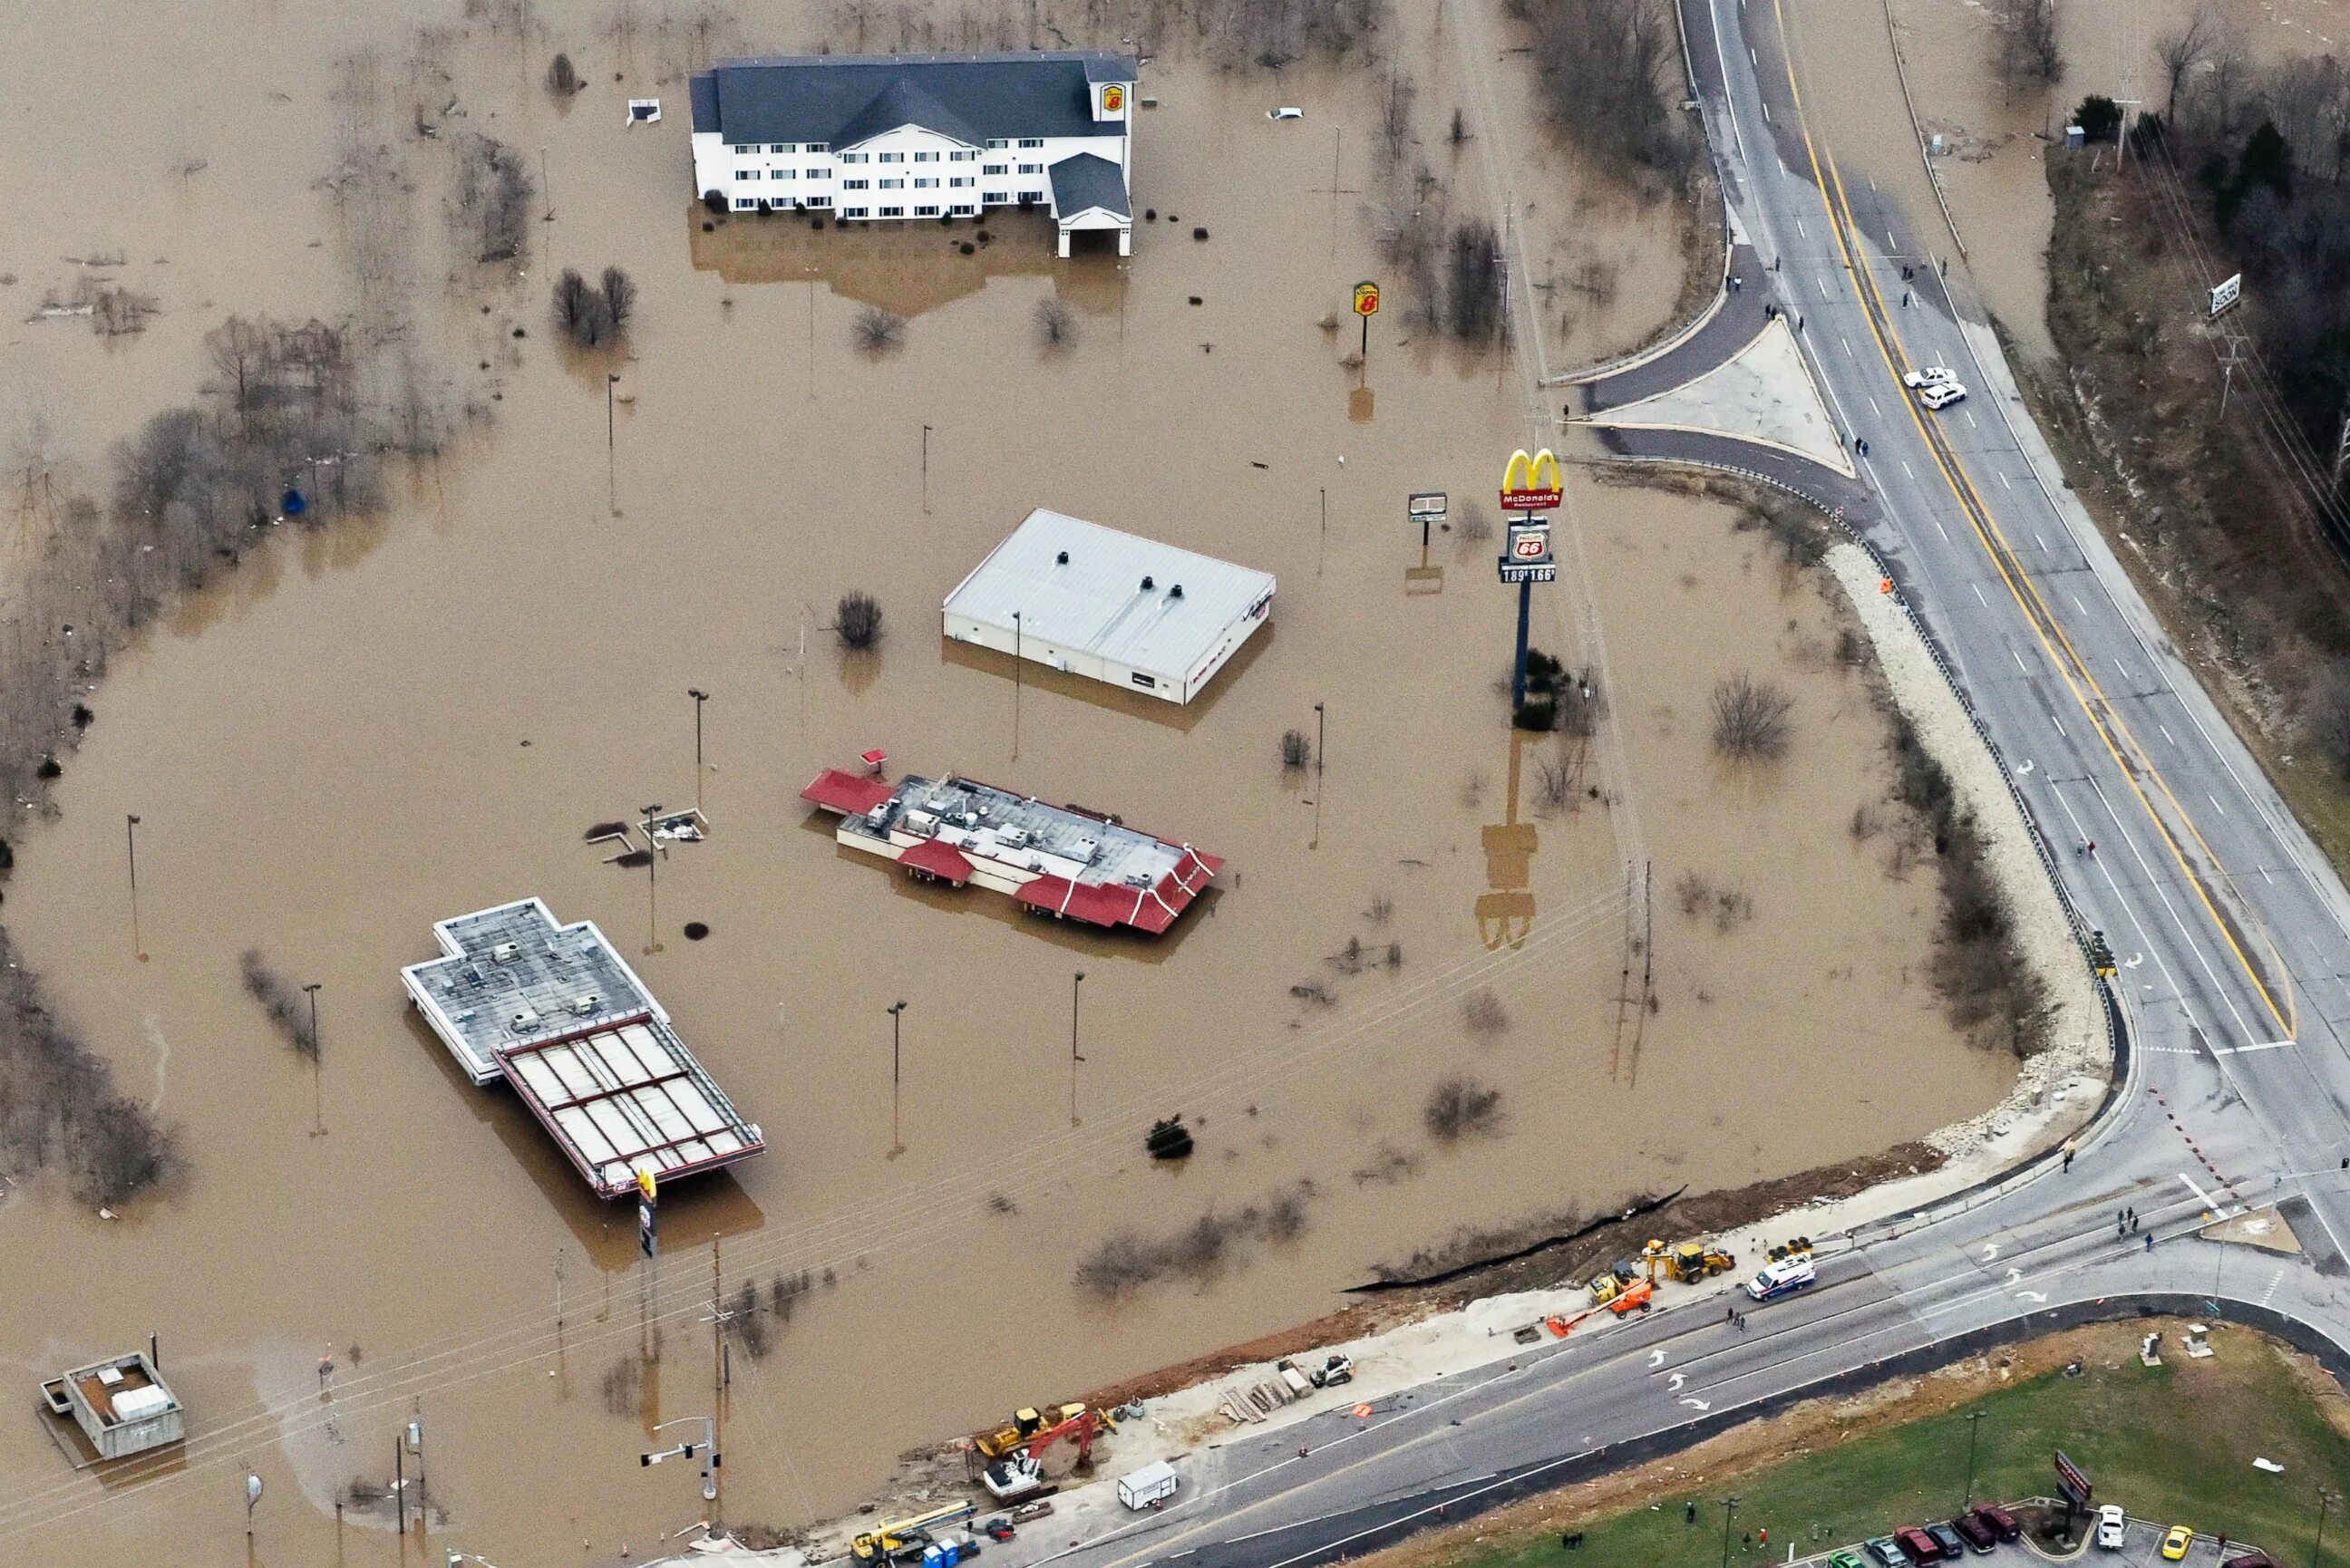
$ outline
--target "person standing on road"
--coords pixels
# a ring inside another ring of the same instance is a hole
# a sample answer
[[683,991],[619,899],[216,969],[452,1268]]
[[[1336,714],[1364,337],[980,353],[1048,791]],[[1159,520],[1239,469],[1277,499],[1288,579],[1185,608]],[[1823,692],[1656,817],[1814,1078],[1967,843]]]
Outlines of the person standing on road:
[[2149,1253],[2154,1250],[2155,1242],[2155,1238],[2151,1233],[2145,1236],[2145,1244],[2144,1249],[2146,1252]]
[[2062,1169],[2068,1172],[2073,1163],[2076,1151],[2076,1145],[2068,1139],[2062,1147]]

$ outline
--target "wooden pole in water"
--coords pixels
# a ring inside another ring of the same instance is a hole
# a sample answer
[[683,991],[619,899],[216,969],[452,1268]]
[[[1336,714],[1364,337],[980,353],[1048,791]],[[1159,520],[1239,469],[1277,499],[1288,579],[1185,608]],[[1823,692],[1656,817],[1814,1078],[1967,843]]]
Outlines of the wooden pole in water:
[[1070,1105],[1072,1127],[1080,1125],[1077,1107],[1077,1065],[1086,1060],[1079,1052],[1079,1002],[1081,983],[1086,977],[1084,971],[1078,971],[1073,976],[1070,1068]]
[[400,1434],[395,1432],[395,1485],[393,1490],[396,1514],[397,1532],[404,1537],[406,1520],[404,1503],[404,1449]]
[[130,893],[134,939],[134,953],[142,962],[145,959],[140,928],[139,896],[136,868],[136,844],[135,830],[141,819],[138,815],[126,815],[126,835],[128,846]]

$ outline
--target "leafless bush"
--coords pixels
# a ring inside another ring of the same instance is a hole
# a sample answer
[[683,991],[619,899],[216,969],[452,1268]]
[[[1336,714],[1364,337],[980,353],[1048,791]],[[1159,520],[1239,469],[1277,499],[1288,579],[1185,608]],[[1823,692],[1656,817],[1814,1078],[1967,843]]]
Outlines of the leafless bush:
[[1502,328],[1502,258],[1497,235],[1490,223],[1473,219],[1454,229],[1448,252],[1447,304],[1448,325],[1453,336],[1465,342],[1482,345],[1492,342]]
[[592,348],[608,337],[612,329],[608,311],[599,293],[588,285],[578,270],[567,268],[558,275],[552,291],[553,314],[557,328],[575,344]]
[[1712,889],[1710,881],[1691,870],[1684,873],[1675,883],[1675,894],[1682,916],[1693,918],[1711,900]]
[[1480,545],[1492,538],[1492,525],[1490,516],[1480,502],[1471,499],[1463,504],[1455,524],[1456,535],[1467,545]]
[[1392,898],[1383,894],[1373,896],[1366,913],[1367,918],[1374,924],[1384,925],[1393,917],[1394,904]]
[[1554,756],[1536,759],[1534,772],[1534,803],[1538,810],[1554,813],[1564,808],[1569,797],[1573,775],[1565,760]]
[[1306,766],[1311,761],[1312,745],[1310,738],[1301,730],[1292,729],[1284,732],[1280,740],[1280,755],[1284,769],[1299,770]]
[[270,1022],[300,1056],[315,1059],[318,1055],[319,1043],[310,1027],[307,1010],[301,993],[272,967],[259,949],[246,949],[240,956],[240,971],[244,990],[260,1004]]
[[844,594],[837,603],[834,629],[844,646],[856,650],[868,649],[877,644],[882,633],[882,608],[873,597],[860,590]]
[[1433,1088],[1423,1109],[1423,1121],[1430,1136],[1448,1144],[1467,1136],[1490,1136],[1500,1132],[1502,1092],[1469,1075],[1451,1075],[1440,1081]]
[[633,1416],[638,1412],[642,1392],[642,1364],[636,1355],[625,1355],[618,1358],[607,1368],[600,1380],[599,1390],[603,1405],[608,1414],[621,1417]]
[[1388,1144],[1382,1144],[1368,1163],[1353,1170],[1349,1176],[1358,1187],[1370,1184],[1391,1185],[1417,1173],[1419,1160]]
[[1447,233],[1441,205],[1430,198],[1437,182],[1424,165],[1417,169],[1411,182],[1393,181],[1378,212],[1378,245],[1395,275],[1396,293],[1410,302],[1404,313],[1405,321],[1434,329],[1441,326],[1442,279],[1440,272]]
[[1489,988],[1482,988],[1463,999],[1461,1012],[1463,1026],[1474,1036],[1486,1041],[1497,1036],[1510,1028],[1511,1017],[1496,994]]
[[878,354],[902,346],[906,326],[904,318],[877,306],[866,306],[854,319],[851,329],[853,341],[858,348],[869,354]]
[[1787,567],[1802,569],[1819,566],[1825,559],[1828,540],[1825,527],[1815,514],[1800,504],[1776,496],[1758,496],[1739,514],[1732,526],[1739,531],[1762,531],[1771,541]]
[[98,289],[93,296],[91,319],[94,331],[103,337],[125,335],[143,331],[148,319],[160,309],[159,304],[153,296],[124,286],[118,285]]
[[1251,1243],[1281,1243],[1295,1240],[1305,1230],[1315,1189],[1304,1180],[1236,1211],[1222,1213],[1212,1210],[1167,1236],[1149,1237],[1130,1229],[1109,1235],[1077,1264],[1073,1282],[1081,1292],[1100,1300],[1115,1299],[1172,1273],[1204,1279],[1242,1260]]
[[2154,50],[2164,73],[2166,83],[2165,113],[2174,119],[2179,113],[2181,91],[2189,77],[2199,67],[2236,50],[2238,45],[2232,26],[2215,0],[2201,0],[2187,25],[2157,39]]
[[1065,301],[1056,296],[1049,296],[1039,300],[1034,314],[1040,340],[1048,348],[1073,347],[1077,336],[1077,322],[1074,312]]
[[763,1311],[756,1282],[744,1281],[727,1301],[724,1325],[726,1334],[754,1361],[762,1359],[771,1347],[770,1319]]
[[1416,85],[1409,74],[1391,67],[1381,102],[1378,127],[1381,151],[1388,165],[1392,166],[1401,161],[1411,142],[1413,104],[1416,97]]
[[459,144],[454,204],[461,242],[477,262],[485,264],[514,259],[521,254],[526,241],[536,185],[521,155],[496,139],[470,133]]
[[580,90],[585,86],[567,53],[557,53],[551,61],[546,78],[546,89],[557,99],[567,99]]
[[1714,717],[1712,742],[1717,753],[1732,762],[1768,761],[1783,757],[1788,748],[1791,732],[1789,718],[1793,699],[1775,685],[1742,672],[1716,684],[1711,700]]

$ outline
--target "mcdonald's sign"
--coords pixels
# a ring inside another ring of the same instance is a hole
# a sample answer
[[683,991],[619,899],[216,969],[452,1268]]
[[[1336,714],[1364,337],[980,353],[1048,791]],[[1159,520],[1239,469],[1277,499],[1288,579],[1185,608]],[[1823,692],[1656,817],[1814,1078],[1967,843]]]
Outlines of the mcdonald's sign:
[[1520,448],[1509,458],[1500,493],[1500,504],[1504,510],[1524,512],[1559,507],[1562,498],[1560,470],[1556,458],[1548,448],[1531,454]]

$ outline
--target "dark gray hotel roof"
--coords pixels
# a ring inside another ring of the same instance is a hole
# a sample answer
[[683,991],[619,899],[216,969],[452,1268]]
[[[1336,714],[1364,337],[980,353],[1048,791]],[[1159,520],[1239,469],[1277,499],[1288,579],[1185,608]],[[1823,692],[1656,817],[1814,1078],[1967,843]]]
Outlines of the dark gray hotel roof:
[[1123,217],[1130,217],[1130,205],[1119,165],[1092,153],[1081,153],[1052,162],[1049,169],[1055,211],[1064,218],[1091,208],[1101,208]]
[[1136,80],[1135,60],[1096,52],[1015,52],[977,55],[829,56],[780,57],[728,60],[691,78],[693,130],[717,132],[730,143],[825,142],[841,148],[910,122],[979,146],[993,137],[1112,135],[1123,126],[1092,119],[1089,82]]

